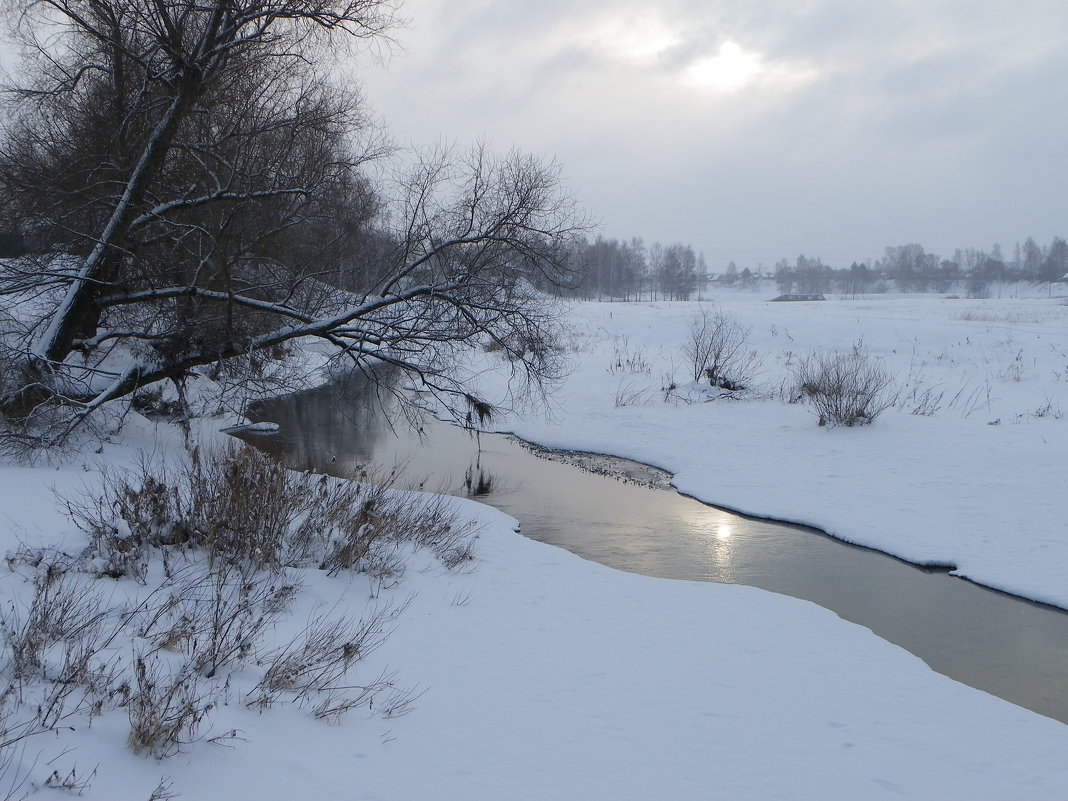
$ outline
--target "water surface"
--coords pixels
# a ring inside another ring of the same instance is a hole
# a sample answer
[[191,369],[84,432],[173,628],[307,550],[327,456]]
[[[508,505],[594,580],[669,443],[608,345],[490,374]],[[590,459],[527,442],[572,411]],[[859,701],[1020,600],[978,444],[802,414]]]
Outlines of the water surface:
[[940,571],[920,568],[874,550],[849,545],[812,529],[738,516],[650,484],[658,483],[658,471],[622,461],[617,468],[642,483],[626,482],[539,457],[512,437],[472,433],[427,417],[417,432],[403,422],[390,423],[373,398],[349,385],[333,384],[259,404],[250,416],[280,424],[277,434],[247,433],[242,437],[292,466],[351,477],[367,465],[402,466],[411,483],[479,499],[519,519],[523,535],[559,546],[611,567],[655,577],[745,584],[812,601],[916,654],[938,672],[1068,724],[1068,614],[1054,608],[990,590]]

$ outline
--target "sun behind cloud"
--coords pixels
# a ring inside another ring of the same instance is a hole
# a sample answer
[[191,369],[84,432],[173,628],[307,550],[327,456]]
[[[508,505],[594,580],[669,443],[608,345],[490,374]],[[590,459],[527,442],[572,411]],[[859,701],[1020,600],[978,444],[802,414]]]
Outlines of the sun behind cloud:
[[817,76],[813,68],[803,65],[768,62],[762,54],[747,50],[734,41],[728,40],[722,43],[714,55],[702,57],[690,63],[682,73],[682,82],[690,86],[707,89],[726,94],[732,94],[754,85],[770,86],[784,88],[807,82]]
[[765,69],[761,57],[757,54],[745,51],[741,46],[731,40],[721,44],[716,54],[693,62],[684,73],[685,82],[692,85],[708,87],[727,92],[738,91],[758,78]]

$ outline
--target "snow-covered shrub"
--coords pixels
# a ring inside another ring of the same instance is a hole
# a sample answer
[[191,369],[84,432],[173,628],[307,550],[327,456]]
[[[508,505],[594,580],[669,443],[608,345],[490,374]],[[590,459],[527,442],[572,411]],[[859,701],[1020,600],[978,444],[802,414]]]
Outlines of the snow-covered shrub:
[[156,656],[137,655],[134,665],[135,680],[127,707],[130,726],[128,741],[132,750],[159,758],[172,756],[197,739],[200,728],[219,699],[220,689],[206,684],[198,674],[186,666],[170,672]]
[[798,361],[792,368],[797,382],[798,397],[810,403],[819,417],[819,425],[843,425],[849,427],[870,424],[882,412],[894,404],[896,399],[893,390],[893,377],[885,368],[873,360],[857,345],[848,353],[814,352]]
[[693,379],[696,383],[706,378],[711,386],[731,392],[749,389],[760,370],[762,359],[759,353],[747,347],[751,329],[742,324],[734,317],[715,306],[710,308],[703,306],[690,318],[687,338],[682,347],[683,356],[692,370]]
[[247,562],[260,570],[315,565],[327,571],[358,570],[380,577],[397,576],[403,564],[393,556],[399,543],[408,542],[431,550],[452,567],[469,555],[470,528],[458,523],[447,501],[435,496],[402,494],[375,482],[353,482],[291,471],[250,447],[234,444],[220,451],[202,454],[195,451],[186,463],[172,468],[143,460],[136,471],[105,474],[100,491],[66,502],[74,521],[92,540],[86,558],[96,575],[143,577],[152,553],[175,548],[204,549],[212,560]]
[[[0,785],[23,783],[34,767],[20,751],[25,740],[120,708],[128,715],[130,750],[158,758],[173,755],[205,735],[214,708],[239,695],[249,707],[263,709],[286,699],[321,719],[335,720],[357,706],[373,707],[382,715],[404,714],[413,692],[397,687],[390,673],[355,682],[355,663],[383,642],[404,606],[383,604],[358,621],[321,615],[287,644],[271,640],[312,571],[362,570],[377,581],[398,576],[404,568],[404,546],[430,549],[450,569],[472,559],[472,529],[458,522],[451,500],[446,497],[396,491],[383,485],[291,472],[243,444],[191,456],[179,465],[145,460],[131,470],[105,473],[100,486],[87,487],[81,498],[62,501],[91,544],[78,555],[51,548],[25,548],[8,556],[8,568],[34,584],[31,598],[0,607]],[[88,781],[73,770],[50,777],[44,785],[78,792]],[[104,584],[97,579],[105,577],[129,581]],[[233,731],[211,740],[233,738]]]

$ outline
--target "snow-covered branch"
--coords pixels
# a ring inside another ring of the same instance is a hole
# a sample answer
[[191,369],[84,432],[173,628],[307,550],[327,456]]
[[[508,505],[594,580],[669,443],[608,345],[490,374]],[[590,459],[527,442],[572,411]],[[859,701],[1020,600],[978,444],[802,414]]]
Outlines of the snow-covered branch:
[[466,394],[457,366],[460,350],[492,342],[510,359],[506,366],[536,386],[558,375],[554,337],[558,322],[537,287],[567,279],[568,240],[585,229],[585,220],[560,185],[558,168],[515,152],[497,157],[483,144],[465,154],[443,149],[429,154],[392,185],[372,185],[362,167],[387,152],[354,93],[323,76],[323,36],[382,37],[394,15],[386,0],[172,0],[95,0],[90,4],[68,0],[22,0],[29,32],[38,12],[50,9],[45,24],[58,27],[63,49],[38,48],[43,69],[28,87],[44,90],[18,112],[0,145],[0,196],[34,235],[33,248],[53,256],[0,272],[0,296],[36,295],[41,314],[21,322],[22,340],[42,331],[0,388],[0,415],[10,420],[33,418],[44,408],[70,415],[74,425],[99,407],[150,383],[230,360],[278,357],[293,340],[316,338],[356,365],[379,359],[401,367],[437,393]]

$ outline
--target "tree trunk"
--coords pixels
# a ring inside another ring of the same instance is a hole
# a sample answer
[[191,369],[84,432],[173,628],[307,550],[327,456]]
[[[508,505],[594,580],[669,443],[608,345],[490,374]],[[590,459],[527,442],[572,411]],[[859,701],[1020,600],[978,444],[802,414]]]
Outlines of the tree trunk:
[[149,138],[100,237],[51,320],[44,334],[32,350],[33,357],[55,363],[61,363],[70,352],[77,337],[96,333],[94,302],[101,289],[116,279],[121,255],[118,248],[137,212],[147,189],[165,159],[170,142],[188,104],[189,81],[180,82],[175,96]]

